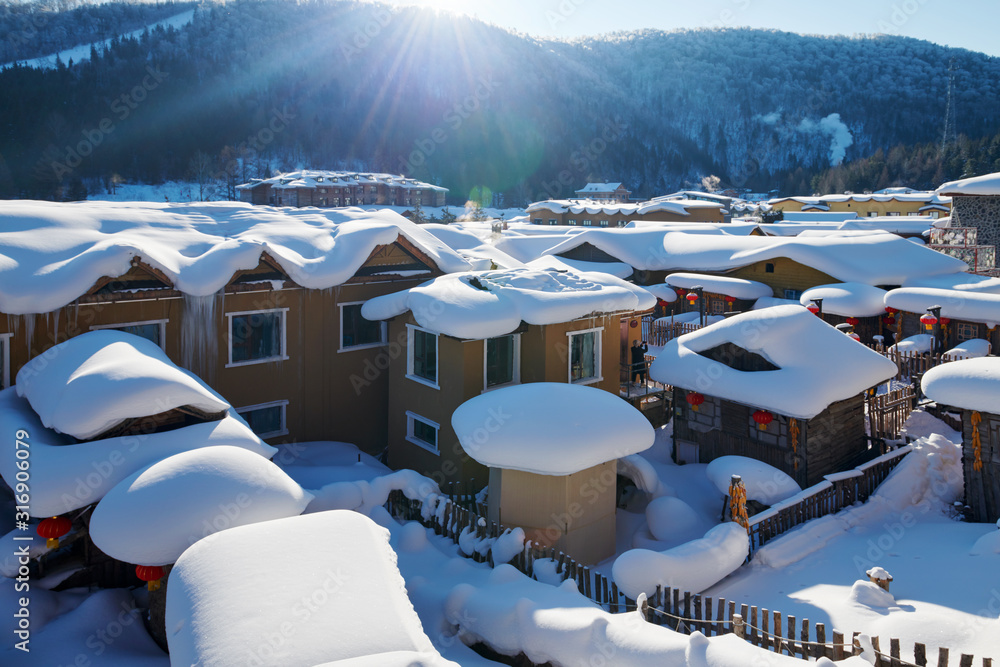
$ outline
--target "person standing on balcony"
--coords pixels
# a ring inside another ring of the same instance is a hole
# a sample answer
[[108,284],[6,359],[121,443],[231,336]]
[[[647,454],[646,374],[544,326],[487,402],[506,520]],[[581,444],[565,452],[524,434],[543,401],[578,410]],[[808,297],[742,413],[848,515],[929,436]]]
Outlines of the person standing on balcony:
[[638,339],[633,341],[631,349],[631,360],[632,380],[638,384],[645,384],[646,380],[646,364],[645,355],[648,350],[648,346],[645,340],[640,342]]

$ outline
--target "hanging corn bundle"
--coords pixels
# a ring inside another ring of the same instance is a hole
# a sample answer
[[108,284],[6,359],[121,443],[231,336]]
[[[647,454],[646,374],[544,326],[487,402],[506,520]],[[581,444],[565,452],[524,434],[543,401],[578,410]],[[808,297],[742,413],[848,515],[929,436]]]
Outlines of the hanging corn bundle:
[[749,525],[746,506],[746,490],[741,478],[739,475],[733,475],[731,479],[731,483],[729,491],[730,501],[730,509],[732,520],[738,523],[749,531]]

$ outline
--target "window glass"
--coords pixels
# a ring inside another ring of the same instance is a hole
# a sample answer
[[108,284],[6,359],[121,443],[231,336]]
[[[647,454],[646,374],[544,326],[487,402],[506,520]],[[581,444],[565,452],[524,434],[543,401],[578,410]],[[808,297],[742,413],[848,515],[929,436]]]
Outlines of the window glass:
[[437,335],[418,329],[413,329],[413,363],[412,374],[436,384],[437,380]]
[[240,315],[232,315],[231,320],[231,350],[233,363],[267,359],[282,356],[281,339],[282,312],[260,312]]
[[514,335],[509,335],[486,340],[486,388],[514,382],[515,351]]
[[384,342],[383,333],[384,329],[382,321],[371,321],[364,318],[361,313],[362,304],[342,305],[342,344],[343,348],[365,345],[379,344]]
[[571,380],[574,382],[590,378],[597,377],[596,346],[597,332],[592,331],[571,336]]

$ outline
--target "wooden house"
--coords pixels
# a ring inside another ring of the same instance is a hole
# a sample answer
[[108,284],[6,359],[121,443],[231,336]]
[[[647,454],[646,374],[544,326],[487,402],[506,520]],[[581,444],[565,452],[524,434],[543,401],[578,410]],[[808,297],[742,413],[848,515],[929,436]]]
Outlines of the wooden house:
[[628,325],[638,313],[652,308],[656,300],[650,293],[610,276],[600,280],[554,269],[538,270],[521,269],[448,275],[407,291],[367,302],[361,313],[370,320],[387,320],[388,335],[394,346],[388,365],[388,463],[393,468],[411,468],[441,483],[476,480],[477,486],[485,485],[488,471],[465,453],[451,424],[451,415],[458,406],[473,397],[518,384],[543,382],[593,386],[618,396],[623,363],[628,364],[628,347],[642,330]]
[[921,387],[924,394],[944,409],[961,411],[962,416],[962,462],[966,505],[970,508],[973,521],[994,524],[1000,517],[1000,359],[992,357],[983,359],[971,359],[956,361],[938,366],[928,371],[922,378]]
[[895,316],[885,310],[885,290],[867,284],[854,282],[845,282],[828,285],[821,285],[805,290],[799,300],[802,305],[815,310],[818,317],[832,326],[847,325],[860,337],[861,342],[869,344],[876,340],[875,336],[882,336],[883,343],[887,345],[894,342],[895,324]]
[[[885,305],[894,310],[897,338],[902,339],[919,334],[932,333],[937,341],[937,352],[943,352],[972,340],[986,340],[994,350],[1000,348],[1000,335],[995,324],[1000,321],[1000,279],[960,274],[948,283],[939,280],[937,284],[952,284],[962,289],[939,287],[909,287],[890,290],[885,297]],[[940,307],[940,321],[929,330],[919,320],[932,307]],[[992,289],[997,291],[975,291]]]
[[475,396],[456,408],[451,421],[465,454],[489,469],[488,518],[507,527],[521,527],[532,542],[570,553],[583,564],[595,564],[615,555],[617,459],[648,449],[654,443],[654,430],[640,413],[621,399],[597,388],[563,383],[536,383],[505,388]]
[[761,460],[791,475],[802,486],[812,485],[824,475],[850,467],[868,454],[862,392],[896,375],[895,364],[818,319],[802,306],[778,306],[736,315],[670,341],[658,355],[650,370],[651,378],[674,387],[674,458],[681,463],[706,463],[722,455],[741,455]]
[[[118,329],[145,337],[159,345],[174,362],[195,373],[228,399],[257,434],[271,442],[330,440],[352,442],[373,455],[385,449],[389,379],[384,370],[393,348],[384,326],[361,318],[361,307],[368,299],[410,287],[449,271],[468,269],[468,263],[419,227],[390,212],[349,215],[328,211],[326,224],[300,221],[297,211],[270,212],[236,203],[173,205],[87,203],[70,205],[32,202],[30,219],[23,216],[17,203],[0,206],[3,231],[34,231],[57,239],[45,248],[28,250],[12,245],[12,238],[0,231],[0,253],[18,257],[18,263],[1,271],[0,313],[0,357],[4,362],[4,387],[29,359],[74,336],[96,329]],[[114,241],[111,252],[99,252],[110,236]],[[99,221],[100,233],[86,222]]]

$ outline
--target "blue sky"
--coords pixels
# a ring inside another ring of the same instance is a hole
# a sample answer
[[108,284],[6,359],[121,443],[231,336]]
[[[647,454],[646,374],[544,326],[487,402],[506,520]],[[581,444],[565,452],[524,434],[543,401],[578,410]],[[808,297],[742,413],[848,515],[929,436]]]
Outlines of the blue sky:
[[1000,23],[1000,2],[996,0],[831,0],[820,2],[813,0],[702,0],[679,2],[674,0],[476,0],[390,0],[397,4],[418,5],[463,12],[495,24],[539,36],[567,38],[641,28],[676,29],[710,27],[741,27],[768,28],[807,34],[842,35],[885,33],[911,37],[1000,56],[1000,38],[995,27]]

